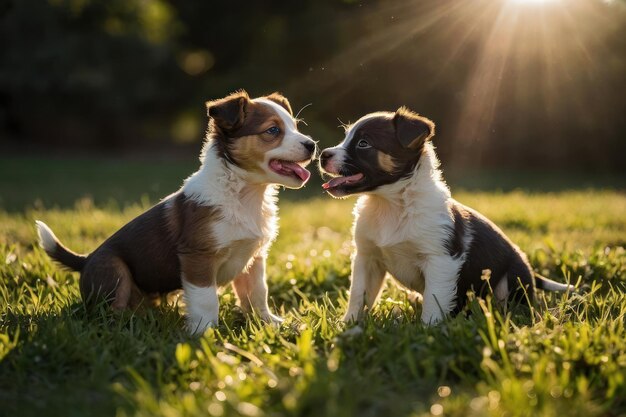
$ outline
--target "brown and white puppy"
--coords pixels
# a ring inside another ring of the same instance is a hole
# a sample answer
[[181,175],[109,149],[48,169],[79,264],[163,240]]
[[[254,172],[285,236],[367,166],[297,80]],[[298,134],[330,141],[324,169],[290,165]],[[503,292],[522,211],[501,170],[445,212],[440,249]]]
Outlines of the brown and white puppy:
[[40,244],[53,259],[73,270],[81,272],[80,285],[82,297],[87,303],[106,298],[116,310],[136,306],[146,295],[161,294],[183,288],[189,329],[192,333],[199,333],[218,322],[218,288],[232,282],[242,308],[247,311],[255,310],[264,320],[281,321],[268,309],[265,264],[267,251],[277,232],[276,184],[291,188],[301,188],[311,175],[305,168],[314,155],[316,146],[312,139],[299,132],[288,99],[277,93],[251,100],[244,90],[219,100],[207,102],[209,125],[199,170],[186,179],[182,188],[124,226],[89,255],[78,255],[65,248],[43,222],[37,221]]
[[343,143],[321,152],[320,169],[334,177],[323,186],[334,197],[362,194],[355,207],[354,239],[356,250],[353,260],[349,304],[344,321],[358,319],[365,307],[371,308],[378,297],[387,271],[404,287],[423,295],[421,320],[427,324],[441,320],[446,314],[460,310],[465,303],[467,291],[471,289],[483,296],[488,289],[487,281],[482,278],[486,269],[491,273],[489,282],[497,300],[503,302],[510,298],[525,299],[524,289],[532,300],[535,288],[563,291],[574,288],[536,276],[522,251],[509,240],[497,226],[477,212],[453,199],[439,169],[439,163],[430,140],[436,130],[433,122],[405,108],[401,108],[395,112],[379,112],[366,115],[348,128]]

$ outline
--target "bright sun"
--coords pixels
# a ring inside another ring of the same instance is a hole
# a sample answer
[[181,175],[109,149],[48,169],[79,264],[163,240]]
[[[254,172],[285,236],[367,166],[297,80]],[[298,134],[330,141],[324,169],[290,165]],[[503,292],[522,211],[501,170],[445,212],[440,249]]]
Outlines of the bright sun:
[[520,3],[535,4],[553,2],[558,0],[509,0],[516,3]]

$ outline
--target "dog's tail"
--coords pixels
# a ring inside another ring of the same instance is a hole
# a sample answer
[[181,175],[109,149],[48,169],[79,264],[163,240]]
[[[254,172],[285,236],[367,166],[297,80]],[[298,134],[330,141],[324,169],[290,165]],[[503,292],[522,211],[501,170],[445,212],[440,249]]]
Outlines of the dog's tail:
[[535,280],[536,288],[543,290],[558,292],[575,291],[576,287],[573,285],[559,283],[543,276],[535,272],[534,273]]
[[43,221],[36,220],[35,222],[38,230],[39,244],[52,259],[72,270],[80,272],[84,268],[87,258],[85,255],[79,255],[64,247],[49,227]]

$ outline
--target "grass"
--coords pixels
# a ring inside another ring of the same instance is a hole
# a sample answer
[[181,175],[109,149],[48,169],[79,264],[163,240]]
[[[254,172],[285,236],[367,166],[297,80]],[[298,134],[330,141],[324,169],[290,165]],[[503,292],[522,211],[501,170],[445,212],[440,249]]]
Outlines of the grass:
[[[80,301],[76,274],[58,270],[35,244],[34,218],[44,219],[67,245],[78,251],[90,251],[114,230],[146,208],[153,194],[134,204],[124,199],[107,200],[114,181],[101,180],[89,199],[71,194],[76,180],[79,188],[90,181],[66,177],[60,188],[57,175],[49,175],[31,186],[25,181],[19,189],[19,201],[4,196],[0,219],[0,415],[13,416],[358,416],[626,416],[626,195],[616,190],[573,190],[557,192],[513,192],[458,191],[455,197],[492,218],[526,251],[538,271],[559,281],[582,281],[592,288],[585,295],[546,295],[547,309],[495,308],[489,300],[473,300],[468,307],[469,316],[461,315],[433,328],[419,324],[419,306],[410,305],[403,292],[388,284],[377,309],[357,327],[345,328],[339,320],[346,306],[346,290],[349,284],[351,201],[336,201],[325,198],[281,202],[281,232],[271,251],[268,270],[272,306],[287,320],[279,329],[244,317],[236,308],[233,293],[227,288],[221,296],[220,326],[199,338],[188,337],[183,330],[182,310],[174,300],[157,308],[116,314],[104,308],[86,312]],[[45,211],[35,198],[41,189],[49,190],[44,205],[56,207]],[[14,165],[14,178],[28,169]],[[79,172],[81,167],[69,165],[67,170]],[[3,182],[0,190],[16,187]],[[60,190],[55,200],[53,187]]]

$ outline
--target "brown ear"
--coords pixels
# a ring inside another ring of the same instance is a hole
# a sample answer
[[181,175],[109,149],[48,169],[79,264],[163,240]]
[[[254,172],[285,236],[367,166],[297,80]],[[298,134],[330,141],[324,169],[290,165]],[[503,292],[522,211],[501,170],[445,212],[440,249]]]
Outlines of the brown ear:
[[393,118],[394,125],[396,129],[396,136],[401,145],[405,148],[416,150],[421,149],[422,145],[434,135],[435,131],[435,126],[433,122],[427,118],[423,117],[403,106],[397,110]]
[[289,102],[288,99],[281,94],[277,92],[274,92],[266,97],[267,99],[272,101],[278,104],[287,110],[288,113],[292,116],[293,116],[293,112]]
[[245,110],[250,100],[246,90],[240,90],[222,99],[206,102],[207,111],[209,118],[213,119],[216,125],[220,128],[227,131],[233,130],[239,128],[243,123],[245,116]]

